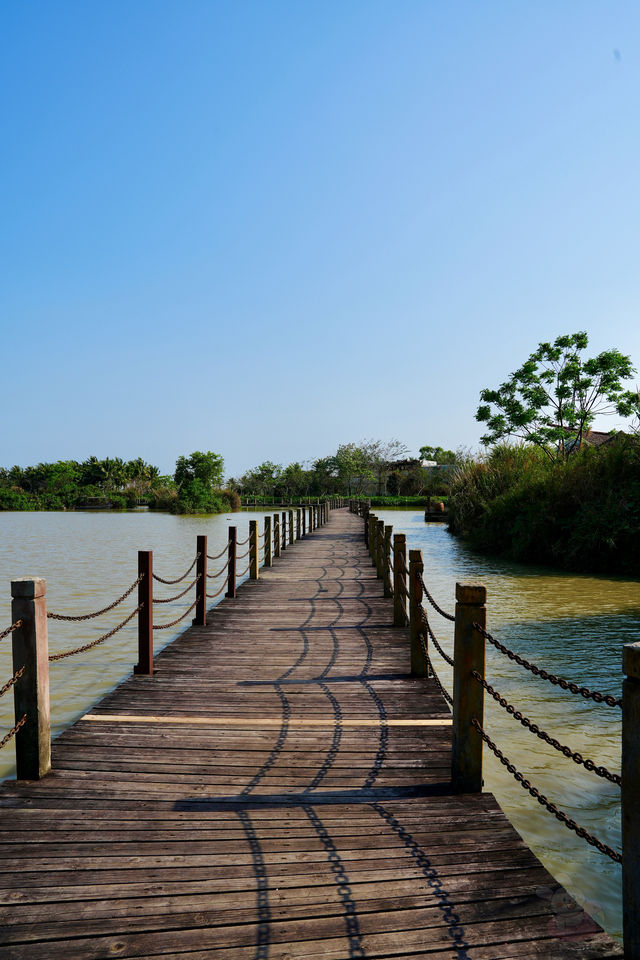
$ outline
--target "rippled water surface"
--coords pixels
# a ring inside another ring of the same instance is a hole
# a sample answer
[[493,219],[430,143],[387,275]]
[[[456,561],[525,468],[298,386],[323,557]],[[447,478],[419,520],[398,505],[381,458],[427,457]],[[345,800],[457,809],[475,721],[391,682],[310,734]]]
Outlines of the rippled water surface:
[[[554,672],[606,693],[620,694],[622,644],[639,639],[640,583],[618,578],[578,576],[477,556],[448,534],[444,524],[424,524],[422,512],[380,510],[377,515],[407,534],[408,547],[423,550],[426,582],[438,603],[452,613],[456,581],[484,583],[488,592],[487,628],[516,652]],[[228,526],[237,525],[239,541],[248,537],[248,519],[264,515],[247,513],[209,517],[179,517],[142,511],[134,513],[0,513],[0,630],[10,623],[10,579],[30,575],[46,577],[48,608],[55,613],[78,614],[98,609],[115,599],[137,578],[137,550],[154,550],[154,571],[167,579],[179,577],[194,560],[197,534],[208,534],[208,554],[220,553],[227,541]],[[620,868],[573,834],[536,803],[485,750],[485,781],[525,840],[557,878],[611,934],[621,934]],[[583,769],[534,737],[492,701],[486,704],[485,727],[503,751],[533,783],[565,812],[612,847],[620,849],[619,789]],[[618,773],[620,764],[620,711],[575,697],[529,674],[490,647],[487,654],[487,677],[517,708],[562,742]],[[59,733],[130,672],[138,657],[135,621],[92,651],[51,665],[52,733]],[[49,621],[49,651],[55,652],[91,641],[117,624],[136,606],[134,593],[119,608],[100,619],[73,625]],[[193,593],[182,600],[154,608],[156,622],[170,622],[192,603]],[[447,651],[452,653],[452,624],[432,613],[431,625]],[[12,674],[10,639],[0,642],[0,685]],[[0,736],[13,724],[11,694],[0,699]],[[14,774],[13,746],[9,745],[0,752],[0,777]],[[183,629],[189,621],[155,635],[156,651]],[[434,663],[446,688],[451,689],[451,670],[434,653]],[[183,588],[156,585],[155,596],[170,596]],[[208,591],[213,593],[221,582],[211,580]],[[212,573],[224,560],[209,564]]]
[[[552,672],[597,690],[619,696],[622,688],[622,644],[640,639],[640,585],[639,581],[561,573],[545,568],[525,566],[476,554],[447,532],[445,524],[425,524],[422,513],[376,510],[376,515],[407,535],[407,547],[423,551],[425,583],[438,603],[448,612],[454,612],[456,581],[483,583],[487,589],[487,629],[512,650]],[[485,748],[485,788],[493,792],[522,836],[547,867],[610,933],[621,936],[620,867],[576,836],[538,805]],[[620,850],[620,789],[555,751],[524,728],[491,699],[485,698],[485,728],[502,751],[548,799],[611,847]],[[572,695],[530,674],[488,645],[486,679],[522,713],[560,741],[616,773],[620,772],[621,711]],[[453,626],[427,607],[433,631],[449,655],[453,653]],[[433,663],[446,689],[452,690],[452,671],[435,652]]]

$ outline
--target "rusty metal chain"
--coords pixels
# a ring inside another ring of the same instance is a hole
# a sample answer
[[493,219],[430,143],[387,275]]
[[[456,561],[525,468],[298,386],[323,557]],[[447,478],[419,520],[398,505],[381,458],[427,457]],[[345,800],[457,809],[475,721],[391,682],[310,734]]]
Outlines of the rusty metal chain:
[[221,587],[216,593],[212,594],[206,593],[206,598],[213,599],[220,595],[227,586],[229,579],[229,575],[227,575]]
[[496,639],[476,622],[471,625],[479,633],[490,643],[511,660],[528,670],[534,675],[548,681],[564,690],[569,690],[572,694],[580,695],[586,699],[590,699],[597,703],[603,703],[612,707],[616,706],[622,708],[622,699],[610,695],[606,695],[562,678],[550,673],[515,653]]
[[217,560],[221,558],[224,554],[228,552],[228,544],[225,544],[225,545],[223,549],[219,554],[214,556],[207,554],[207,558],[210,560]]
[[180,577],[174,580],[164,579],[153,573],[153,579],[164,584],[169,585],[174,585],[181,582],[186,578],[193,568],[202,554],[197,553],[195,558],[190,566],[186,572]]
[[455,622],[455,616],[446,612],[439,606],[431,595],[424,582],[423,576],[418,573],[418,579],[426,597],[431,606],[444,618],[452,622]]
[[14,623],[9,627],[4,630],[0,634],[0,640],[2,640],[9,635],[19,628],[23,623],[22,619],[20,619]]
[[446,702],[453,708],[453,699],[446,689],[444,687],[437,673],[427,652],[422,635],[420,635],[421,642],[423,650],[428,667],[435,682]]
[[249,572],[250,566],[248,564],[244,571],[240,572],[236,572],[236,580],[244,576]]
[[193,604],[180,616],[174,620],[168,623],[164,624],[158,626],[154,624],[154,630],[160,630],[167,629],[177,624],[187,616],[195,607],[197,603],[199,598],[196,598]]
[[242,546],[246,545],[249,541],[250,537],[248,535],[247,538],[243,540],[236,540],[236,546]]
[[133,618],[142,608],[145,604],[139,604],[128,617],[114,628],[97,639],[87,644],[61,653],[49,655],[48,659],[50,663],[61,660],[70,656],[84,652],[97,646],[111,637],[129,623]]
[[213,574],[211,574],[207,573],[207,579],[215,579],[223,573],[228,567],[228,559],[227,561],[220,570]]
[[201,574],[198,574],[188,587],[179,594],[173,597],[167,598],[153,598],[153,604],[161,604],[170,603],[175,601],[181,598],[192,589],[197,582],[201,579]]
[[25,671],[27,665],[23,665],[19,670],[15,672],[13,676],[0,688],[0,698],[21,678]]
[[545,796],[534,786],[524,776],[499,749],[491,739],[474,716],[471,722],[489,748],[523,788],[562,823],[601,852],[605,854],[618,863],[622,863],[622,855],[591,834],[584,828],[579,825]]
[[620,776],[612,773],[602,765],[598,766],[588,758],[583,758],[582,754],[560,743],[557,739],[552,737],[519,711],[493,688],[477,671],[473,670],[470,675],[485,688],[484,689],[512,716],[533,734],[550,745],[559,752],[579,765],[583,765],[587,770],[621,787],[622,780]]
[[127,590],[122,596],[108,606],[91,614],[81,615],[63,615],[47,612],[47,619],[69,622],[74,622],[85,621],[96,618],[115,608],[127,598],[144,578],[145,574],[141,574]]
[[243,559],[248,556],[250,551],[248,549],[245,553],[241,554],[236,554],[236,561],[239,560]]
[[432,642],[440,655],[450,666],[454,667],[454,661],[442,648],[434,634],[429,623],[426,612],[422,606],[420,606],[420,613],[423,626],[425,627]]
[[6,745],[15,735],[27,721],[27,714],[24,714],[20,720],[4,737],[0,742],[0,749]]

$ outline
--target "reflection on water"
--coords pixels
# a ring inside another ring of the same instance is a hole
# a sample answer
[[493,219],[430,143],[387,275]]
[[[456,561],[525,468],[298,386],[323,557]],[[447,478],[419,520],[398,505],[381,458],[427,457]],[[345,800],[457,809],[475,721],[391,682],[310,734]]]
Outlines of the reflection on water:
[[[578,575],[525,566],[475,554],[448,533],[445,524],[425,524],[421,513],[376,510],[376,515],[407,535],[408,548],[423,550],[425,584],[443,609],[453,613],[456,582],[480,582],[487,587],[487,622],[489,631],[514,651],[554,673],[596,690],[620,696],[622,681],[622,644],[639,640],[640,582],[633,580]],[[497,760],[485,749],[485,786],[494,793],[519,832],[549,869],[602,925],[617,937],[621,935],[620,867],[568,830],[526,793]],[[484,727],[501,749],[544,795],[579,823],[615,849],[620,850],[620,788],[578,766],[526,730],[490,698],[486,700]],[[621,712],[564,691],[532,675],[488,645],[486,673],[488,681],[520,711],[556,739],[614,772],[620,773]],[[448,654],[453,653],[453,626],[429,609],[432,628]],[[452,670],[433,652],[434,665],[447,689],[452,690]]]
[[[249,513],[196,517],[174,516],[145,511],[120,513],[94,511],[61,513],[0,513],[0,631],[11,623],[10,580],[24,576],[40,576],[46,578],[48,611],[74,615],[97,611],[121,595],[137,577],[137,550],[153,550],[154,572],[167,580],[181,577],[196,556],[196,535],[208,535],[207,553],[218,555],[228,540],[228,526],[236,525],[238,541],[247,538],[249,519],[265,515]],[[54,737],[130,673],[137,660],[137,618],[103,644],[87,652],[50,664],[52,731]],[[137,590],[112,612],[94,620],[72,624],[48,620],[50,653],[60,652],[92,641],[122,621],[137,604]],[[154,607],[154,619],[158,624],[173,621],[196,599],[192,590],[182,600]],[[11,691],[0,699],[0,738],[13,724],[13,697]],[[12,674],[11,639],[0,642],[0,687]],[[11,742],[0,751],[0,778],[15,774],[14,748]],[[192,614],[175,627],[156,633],[154,640],[156,653],[191,622]],[[176,587],[154,583],[154,597],[171,597],[182,591],[193,575]],[[208,580],[207,592],[213,594],[221,587],[224,576]],[[208,563],[211,575],[224,565],[225,558]],[[244,570],[247,560],[238,562],[238,571]]]

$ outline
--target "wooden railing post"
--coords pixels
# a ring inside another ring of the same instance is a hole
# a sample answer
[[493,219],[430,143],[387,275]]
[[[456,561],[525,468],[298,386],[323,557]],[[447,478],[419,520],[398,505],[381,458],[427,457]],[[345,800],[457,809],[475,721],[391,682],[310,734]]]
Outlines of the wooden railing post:
[[236,567],[237,545],[237,528],[234,526],[230,526],[228,532],[228,579],[227,590],[225,596],[228,598],[236,598]]
[[295,541],[294,512],[292,508],[289,512],[289,544],[292,545]]
[[303,539],[306,535],[306,508],[304,505],[301,509],[302,534]]
[[364,530],[365,544],[369,550],[370,540],[369,510],[363,509],[362,514],[364,526]]
[[384,525],[384,542],[383,546],[384,562],[384,596],[389,597],[393,596],[393,590],[391,584],[392,556],[392,533],[393,527],[390,525]]
[[276,513],[273,518],[274,549],[274,557],[279,558],[281,554],[280,520],[280,516]]
[[198,578],[196,585],[196,595],[197,599],[195,611],[195,616],[193,620],[193,625],[204,626],[207,622],[206,599],[207,573],[207,537],[203,535],[197,535],[197,552],[198,558],[196,564],[196,575]]
[[421,550],[409,550],[409,621],[410,639],[411,675],[428,676],[428,664],[425,654],[427,647],[427,640],[425,636],[421,642],[423,628],[420,610],[422,599],[422,590],[421,577],[424,569]]
[[138,551],[138,576],[142,578],[138,587],[138,604],[141,608],[138,614],[138,662],[134,667],[134,675],[153,675],[153,558],[152,551]]
[[370,514],[368,519],[369,529],[369,551],[372,565],[376,567],[377,547],[377,519],[375,514]]
[[259,547],[258,524],[257,520],[249,520],[249,527],[250,572],[250,579],[255,580],[259,579]]
[[11,584],[12,606],[12,622],[22,621],[21,626],[14,630],[12,636],[13,669],[14,673],[25,667],[25,671],[14,685],[14,705],[16,726],[26,714],[26,721],[15,734],[15,747],[17,771],[16,775],[18,780],[37,780],[46,775],[51,768],[48,640],[46,600],[46,579],[33,577],[14,580]]
[[452,768],[452,785],[457,792],[481,792],[483,783],[482,772],[482,754],[483,742],[479,732],[471,725],[474,718],[483,725],[484,688],[471,675],[474,670],[484,678],[485,668],[485,638],[471,625],[476,621],[484,630],[486,626],[486,587],[479,585],[466,585],[458,583],[456,587],[456,598],[454,651]]
[[376,566],[378,579],[384,579],[384,521],[377,518],[376,525]]
[[406,569],[406,534],[394,534],[393,543],[394,594],[394,625],[405,627],[408,622],[406,606],[406,582],[407,578]]
[[264,557],[264,563],[265,567],[271,567],[273,562],[272,557],[272,546],[273,542],[272,531],[272,519],[270,515],[265,515],[264,548],[265,552]]
[[282,511],[281,518],[282,516],[281,525],[281,548],[283,551],[286,550],[287,544],[287,515],[286,511]]
[[300,506],[296,510],[296,539],[300,540],[302,535],[301,518],[302,512]]
[[623,645],[623,671],[625,675],[622,688],[622,786],[621,791],[622,813],[622,867],[623,939],[625,960],[636,960],[640,955],[640,642]]

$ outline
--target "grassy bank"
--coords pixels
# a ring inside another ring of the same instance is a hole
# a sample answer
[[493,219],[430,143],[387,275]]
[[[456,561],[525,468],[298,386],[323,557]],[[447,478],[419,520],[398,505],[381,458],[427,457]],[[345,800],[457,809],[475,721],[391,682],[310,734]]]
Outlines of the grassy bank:
[[549,564],[569,570],[640,576],[640,445],[630,438],[622,438],[598,449],[588,446],[573,454],[567,463],[551,463],[537,447],[500,445],[482,462],[470,463],[458,471],[453,481],[449,503],[450,531],[467,539],[473,547],[484,552],[505,555],[517,561]]

